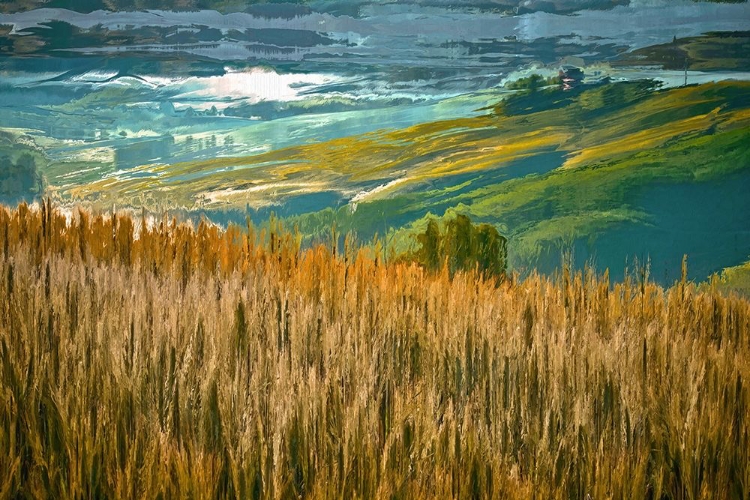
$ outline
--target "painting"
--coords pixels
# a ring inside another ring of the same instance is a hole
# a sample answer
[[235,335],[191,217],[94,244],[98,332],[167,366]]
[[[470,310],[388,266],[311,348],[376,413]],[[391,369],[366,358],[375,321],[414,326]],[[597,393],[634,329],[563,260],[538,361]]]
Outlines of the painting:
[[0,14],[0,497],[14,498],[728,498],[750,498],[750,3],[734,0],[3,0]]

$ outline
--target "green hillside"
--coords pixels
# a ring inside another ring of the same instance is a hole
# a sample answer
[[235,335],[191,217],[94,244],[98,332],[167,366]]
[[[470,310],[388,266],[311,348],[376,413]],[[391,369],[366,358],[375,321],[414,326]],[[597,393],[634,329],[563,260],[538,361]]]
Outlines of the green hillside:
[[[52,188],[62,200],[88,200],[108,204],[182,207],[187,210],[231,210],[252,215],[278,209],[308,237],[323,236],[334,223],[342,231],[354,231],[363,239],[388,233],[388,242],[401,252],[414,244],[413,232],[424,230],[429,214],[440,217],[463,213],[478,221],[493,223],[509,240],[510,263],[516,270],[538,266],[550,270],[559,260],[560,248],[576,248],[579,263],[593,258],[600,267],[624,268],[624,256],[658,259],[660,278],[671,279],[678,276],[682,253],[687,253],[697,277],[743,262],[747,254],[747,223],[738,214],[750,212],[745,189],[750,186],[750,83],[726,82],[658,91],[651,81],[601,84],[566,92],[554,88],[522,92],[488,108],[487,115],[425,124],[401,130],[380,132],[282,149],[244,158],[223,158],[169,165],[145,165],[138,170],[143,176],[113,177]],[[328,208],[307,210],[311,198],[327,200]],[[713,256],[722,243],[725,255]],[[651,244],[635,244],[646,238]]]
[[681,38],[674,38],[672,42],[645,47],[628,53],[623,56],[621,63],[625,65],[637,64],[642,65],[658,65],[667,69],[682,69],[686,67],[691,70],[709,71],[724,70],[746,70],[750,64],[750,31],[740,31],[738,32],[715,32],[700,36]]

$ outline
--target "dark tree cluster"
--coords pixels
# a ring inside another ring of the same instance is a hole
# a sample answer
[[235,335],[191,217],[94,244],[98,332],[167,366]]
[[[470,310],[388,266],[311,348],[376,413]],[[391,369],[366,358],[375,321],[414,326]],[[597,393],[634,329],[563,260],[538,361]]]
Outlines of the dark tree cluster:
[[461,271],[478,270],[484,278],[495,277],[500,277],[505,274],[507,265],[507,241],[492,224],[484,224],[474,225],[466,215],[458,215],[457,217],[446,222],[444,231],[441,230],[437,221],[433,219],[430,220],[424,233],[418,235],[417,239],[422,247],[414,254],[414,259],[430,271],[438,271],[446,264],[451,274]]

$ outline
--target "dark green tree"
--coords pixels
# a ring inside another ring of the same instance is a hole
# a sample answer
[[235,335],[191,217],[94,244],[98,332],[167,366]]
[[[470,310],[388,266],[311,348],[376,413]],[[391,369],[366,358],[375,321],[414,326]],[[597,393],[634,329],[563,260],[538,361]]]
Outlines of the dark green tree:
[[506,239],[499,233],[495,227],[489,224],[481,224],[476,231],[476,253],[480,272],[484,275],[485,278],[492,276],[499,276],[505,273],[507,256]]
[[456,271],[469,269],[473,267],[475,254],[473,233],[475,232],[470,219],[464,215],[458,215],[457,217],[447,222],[446,227],[445,243],[444,243],[446,255],[451,272],[455,273]]
[[417,238],[421,246],[418,260],[428,269],[432,271],[438,270],[442,264],[441,259],[441,239],[440,230],[438,224],[434,219],[430,219],[426,230],[423,234],[419,234]]
[[466,215],[459,215],[445,223],[445,233],[441,233],[438,222],[433,219],[429,220],[425,232],[417,235],[417,240],[420,244],[420,249],[413,255],[414,259],[430,271],[437,271],[446,263],[452,275],[459,271],[477,270],[486,279],[493,277],[501,277],[505,274],[507,265],[507,240],[499,233],[495,227],[489,224],[474,225]]

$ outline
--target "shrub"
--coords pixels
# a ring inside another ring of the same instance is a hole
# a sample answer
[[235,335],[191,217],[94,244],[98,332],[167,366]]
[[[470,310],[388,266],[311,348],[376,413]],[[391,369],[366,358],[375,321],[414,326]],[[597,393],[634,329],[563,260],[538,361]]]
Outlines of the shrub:
[[474,225],[466,215],[459,215],[445,223],[445,231],[441,232],[437,221],[431,218],[424,233],[417,235],[417,240],[421,247],[412,255],[412,259],[418,262],[427,269],[431,271],[438,271],[443,265],[447,266],[452,275],[459,271],[478,271],[483,278],[502,277],[506,273],[507,251],[507,240],[501,236],[495,227],[489,224]]

